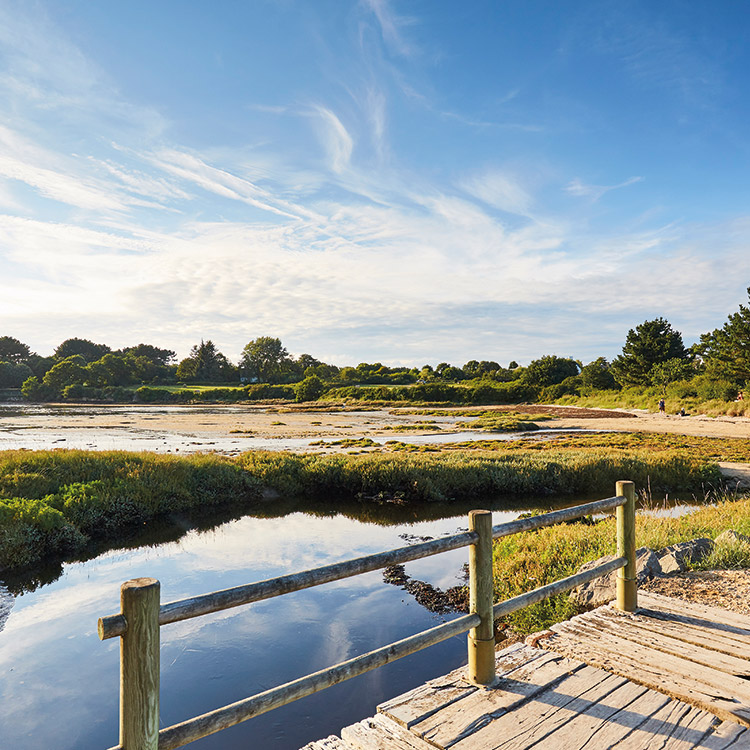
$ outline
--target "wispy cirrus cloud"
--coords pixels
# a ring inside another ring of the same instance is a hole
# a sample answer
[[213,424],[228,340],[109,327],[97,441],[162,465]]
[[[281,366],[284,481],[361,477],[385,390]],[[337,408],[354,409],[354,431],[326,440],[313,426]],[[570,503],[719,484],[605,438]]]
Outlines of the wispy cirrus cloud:
[[578,178],[571,180],[564,188],[568,194],[579,197],[585,197],[589,198],[593,201],[597,201],[608,192],[632,185],[643,181],[644,178],[640,176],[633,176],[622,182],[612,185],[603,185],[587,184],[583,182]]
[[331,109],[318,105],[314,110],[319,119],[321,140],[328,155],[330,168],[336,173],[340,174],[349,166],[354,146],[353,139],[341,121]]

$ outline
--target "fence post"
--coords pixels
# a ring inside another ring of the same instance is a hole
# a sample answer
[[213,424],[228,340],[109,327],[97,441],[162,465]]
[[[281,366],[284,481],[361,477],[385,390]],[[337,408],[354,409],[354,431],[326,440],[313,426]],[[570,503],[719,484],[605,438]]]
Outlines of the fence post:
[[616,496],[626,496],[628,502],[616,508],[617,536],[617,555],[627,557],[628,563],[617,571],[616,588],[616,596],[617,608],[623,611],[634,612],[637,608],[636,540],[635,536],[635,487],[633,481],[617,481],[616,486]]
[[470,611],[479,615],[482,621],[476,628],[471,629],[468,635],[468,652],[469,680],[480,685],[491,685],[495,680],[495,649],[493,607],[494,589],[492,557],[493,540],[492,533],[492,513],[485,510],[474,510],[469,513],[469,529],[478,533],[479,539],[469,547],[470,597]]
[[160,582],[153,578],[138,578],[123,583],[121,587],[121,611],[127,623],[127,631],[121,637],[120,666],[120,746],[126,750],[158,750],[160,666],[158,617],[160,602]]

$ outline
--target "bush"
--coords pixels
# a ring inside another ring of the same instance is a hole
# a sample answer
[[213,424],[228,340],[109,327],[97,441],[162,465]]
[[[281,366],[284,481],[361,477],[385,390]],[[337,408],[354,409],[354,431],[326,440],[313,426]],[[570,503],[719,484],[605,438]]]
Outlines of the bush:
[[316,375],[311,375],[306,377],[299,383],[295,387],[295,397],[297,402],[312,401],[318,400],[325,390],[324,382]]

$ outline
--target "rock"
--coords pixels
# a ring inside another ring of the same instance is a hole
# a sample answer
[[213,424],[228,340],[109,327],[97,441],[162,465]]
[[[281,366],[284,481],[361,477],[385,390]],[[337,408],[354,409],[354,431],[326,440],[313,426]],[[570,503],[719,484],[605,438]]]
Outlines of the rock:
[[661,569],[661,574],[666,575],[683,572],[687,569],[687,564],[701,560],[710,553],[714,545],[714,541],[707,538],[699,538],[666,547],[656,553]]
[[[605,576],[594,580],[574,589],[570,596],[573,601],[582,606],[593,607],[608,603],[616,597],[616,584],[617,570]],[[654,551],[644,547],[636,550],[636,575],[639,582],[661,574],[661,567]],[[616,555],[610,555],[585,564],[577,572],[585,572],[597,566],[616,559]]]
[[725,545],[729,546],[741,543],[750,543],[750,536],[742,534],[730,529],[721,533],[714,540],[716,544]]

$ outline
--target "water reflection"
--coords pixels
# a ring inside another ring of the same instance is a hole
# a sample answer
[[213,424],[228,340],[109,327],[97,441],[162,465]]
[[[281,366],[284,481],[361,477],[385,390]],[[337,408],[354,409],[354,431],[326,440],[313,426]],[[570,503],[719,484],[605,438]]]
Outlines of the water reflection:
[[[0,733],[5,747],[94,750],[117,743],[118,643],[97,640],[96,619],[119,610],[119,584],[135,576],[154,576],[162,581],[162,601],[178,599],[404,545],[403,534],[433,537],[454,532],[466,525],[464,513],[441,518],[439,506],[429,509],[437,519],[411,523],[409,508],[383,508],[392,519],[358,520],[339,514],[291,512],[277,505],[267,509],[268,518],[246,517],[188,530],[178,538],[126,549],[109,550],[86,562],[64,563],[56,580],[18,594],[0,637]],[[162,628],[162,720],[166,726],[430,627],[452,615],[437,616],[420,607],[404,590],[383,583],[381,571]],[[293,750],[374,712],[375,704],[460,664],[465,658],[465,639],[458,637],[426,651],[197,743],[196,748],[266,747]],[[466,549],[407,564],[408,575],[446,589],[461,581]],[[516,516],[516,512],[495,512],[495,523]]]

